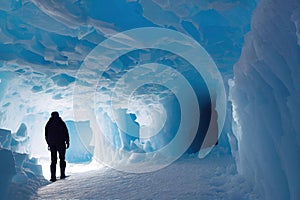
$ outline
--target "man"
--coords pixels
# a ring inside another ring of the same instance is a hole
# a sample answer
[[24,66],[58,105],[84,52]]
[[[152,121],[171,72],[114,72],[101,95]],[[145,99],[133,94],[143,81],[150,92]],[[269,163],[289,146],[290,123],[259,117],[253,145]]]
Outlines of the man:
[[51,113],[51,117],[47,123],[45,129],[45,138],[48,145],[48,148],[51,152],[51,166],[50,164],[51,177],[50,181],[54,182],[55,180],[56,182],[56,173],[57,155],[57,151],[59,154],[61,175],[60,178],[63,179],[66,177],[65,172],[66,165],[65,158],[66,149],[69,148],[69,137],[68,130],[64,121],[59,117],[59,113],[55,111]]

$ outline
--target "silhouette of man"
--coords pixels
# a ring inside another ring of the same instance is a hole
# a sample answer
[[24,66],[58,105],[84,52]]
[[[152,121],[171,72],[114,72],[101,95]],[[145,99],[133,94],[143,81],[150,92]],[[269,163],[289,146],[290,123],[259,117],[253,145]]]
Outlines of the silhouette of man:
[[55,180],[56,182],[56,173],[57,155],[57,151],[59,154],[61,175],[60,173],[60,179],[64,179],[66,177],[65,172],[66,165],[65,158],[66,149],[69,148],[69,135],[68,130],[64,121],[59,117],[59,113],[55,111],[51,113],[51,117],[47,123],[45,127],[45,138],[48,145],[48,148],[51,152],[51,166],[50,164],[51,177],[50,181],[54,182]]

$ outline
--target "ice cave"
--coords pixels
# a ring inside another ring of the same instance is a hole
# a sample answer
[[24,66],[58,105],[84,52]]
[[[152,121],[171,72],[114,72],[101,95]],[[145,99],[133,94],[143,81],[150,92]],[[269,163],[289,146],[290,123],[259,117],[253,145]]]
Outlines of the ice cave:
[[[300,0],[110,0],[1,0],[0,5],[0,193],[0,199],[186,199],[300,199]],[[50,182],[50,154],[45,138],[45,126],[53,111],[57,111],[66,124],[70,138],[70,147],[65,152],[67,179]]]

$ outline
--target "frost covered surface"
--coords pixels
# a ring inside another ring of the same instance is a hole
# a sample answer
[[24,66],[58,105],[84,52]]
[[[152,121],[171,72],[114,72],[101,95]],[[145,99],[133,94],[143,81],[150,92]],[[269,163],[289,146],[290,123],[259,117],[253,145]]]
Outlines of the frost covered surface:
[[263,0],[254,13],[251,27],[251,31],[246,37],[241,58],[234,68],[234,80],[232,83],[231,97],[233,104],[233,111],[235,134],[238,140],[237,162],[239,171],[248,177],[264,195],[264,199],[300,199],[300,126],[299,122],[300,104],[300,57],[299,34],[300,8],[299,1],[277,1]]

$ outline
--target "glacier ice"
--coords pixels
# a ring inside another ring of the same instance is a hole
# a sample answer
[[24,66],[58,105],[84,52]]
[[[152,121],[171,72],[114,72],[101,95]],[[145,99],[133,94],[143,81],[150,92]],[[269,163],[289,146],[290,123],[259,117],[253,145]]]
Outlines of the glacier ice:
[[[135,142],[148,142],[154,151],[136,155],[140,159],[145,156],[143,167],[135,167],[126,162],[126,171],[135,172],[149,171],[166,165],[183,154],[192,142],[199,126],[201,134],[205,134],[205,129],[210,129],[212,119],[217,119],[218,129],[211,129],[217,131],[217,136],[221,133],[224,122],[226,105],[225,91],[222,78],[214,62],[204,49],[197,42],[183,34],[167,29],[149,27],[131,30],[120,33],[100,43],[85,59],[77,75],[78,82],[75,86],[73,98],[74,108],[74,114],[78,121],[86,117],[90,120],[95,134],[95,157],[114,166],[114,168],[125,167],[114,161],[109,162],[113,156],[120,156],[127,162],[127,158],[134,155],[125,151],[126,147],[135,147],[134,143],[128,143],[120,149],[115,149],[115,146],[107,143],[115,144],[115,140],[107,142],[107,133],[111,133],[110,130],[103,129],[105,123],[110,123],[101,119],[103,114],[108,114],[112,123],[117,124],[117,129],[114,135],[121,135],[121,143],[127,143],[127,138],[122,136],[122,132],[137,137],[138,127],[144,128],[145,124],[138,125],[139,117],[150,119],[151,117],[161,118],[161,110],[165,109],[169,120],[180,115],[180,121],[173,124],[150,123],[145,127],[153,132],[157,130],[157,135],[146,138],[141,133],[138,137],[144,141],[138,141],[133,138],[129,139]],[[173,107],[169,107],[169,115],[166,109],[169,105],[163,104],[165,100],[164,89],[160,85],[166,87],[176,97],[180,107],[179,112],[174,112]],[[214,118],[215,112],[211,112],[211,101],[208,96],[214,97],[218,117]],[[159,149],[155,145],[159,142],[166,143],[166,138],[168,143]],[[134,114],[137,121],[131,123],[130,114]],[[168,52],[163,58],[157,53]],[[125,71],[115,71],[116,65]],[[141,110],[146,110],[146,116],[141,116]],[[135,49],[144,49],[142,55]],[[149,49],[161,49],[157,52],[152,50],[149,55]],[[83,86],[81,82],[88,83],[89,87]],[[200,113],[204,119],[199,121]],[[152,165],[159,159],[159,164]],[[154,59],[158,63],[151,63]],[[204,137],[198,139],[204,141]],[[198,152],[202,144],[199,144]],[[127,55],[130,50],[132,54]],[[137,91],[142,90],[144,94]],[[152,85],[146,88],[145,85]],[[159,107],[155,104],[163,105]],[[178,130],[173,131],[178,126]],[[120,61],[114,63],[114,60]],[[88,102],[96,102],[91,104]]]
[[3,199],[7,198],[8,189],[13,176],[14,176],[16,172],[14,158],[11,151],[4,149],[0,149],[0,155],[1,159],[0,170],[1,179],[0,184],[1,199],[3,198]]
[[[72,110],[73,87],[77,71],[86,55],[100,42],[106,38],[116,33],[133,28],[152,26],[159,26],[177,30],[189,35],[199,42],[211,55],[220,69],[225,80],[231,73],[231,67],[238,58],[243,40],[243,34],[249,30],[249,20],[256,3],[252,1],[241,3],[228,2],[224,0],[218,2],[174,1],[167,3],[159,1],[135,1],[123,3],[98,1],[75,3],[68,1],[63,2],[57,1],[28,1],[24,2],[16,1],[7,1],[1,5],[1,38],[1,72],[0,97],[2,108],[0,115],[1,127],[6,127],[16,132],[20,123],[26,124],[31,143],[30,152],[32,156],[45,157],[49,156],[43,137],[42,131],[50,112],[54,110],[59,110],[65,120],[74,120]],[[130,64],[149,57],[149,52],[137,51],[135,57],[125,57],[117,62],[106,75],[114,78],[115,73],[125,70],[118,64]],[[145,127],[149,119],[145,117],[149,111],[135,108],[130,108],[135,110],[136,122]],[[165,64],[169,64],[186,66],[183,61],[171,55],[167,56],[160,61]],[[153,123],[157,116],[163,117],[165,112],[160,104],[152,105],[156,111],[156,116],[151,116]],[[186,75],[194,86],[203,84],[198,82],[198,77],[191,71],[187,71]],[[110,123],[108,114],[101,117],[108,122],[102,126],[114,133],[117,127]],[[151,151],[156,149],[147,142],[138,144],[142,148]],[[118,135],[112,135],[116,147],[122,145]],[[159,60],[161,55],[166,52],[154,52],[155,60]],[[136,145],[135,141],[130,138],[128,145]],[[89,82],[79,82],[84,86],[89,86]],[[176,107],[176,102],[172,102],[175,107],[169,107],[169,112]],[[147,129],[140,129],[146,134]],[[161,14],[169,17],[159,17]],[[212,35],[212,29],[217,31]],[[160,120],[156,121],[158,128]],[[198,151],[196,147],[192,152]],[[129,109],[128,114],[132,114]],[[227,49],[231,49],[230,53]],[[151,97],[147,101],[151,101]]]
[[11,145],[11,131],[3,129],[0,129],[0,146],[1,144],[0,148],[9,149],[10,149]]
[[22,138],[26,138],[26,126],[22,123],[17,133],[11,135],[11,131],[3,129],[0,129],[0,137],[6,139],[0,141],[0,156],[1,160],[0,169],[0,174],[1,178],[0,185],[0,190],[1,194],[0,199],[11,199],[20,198],[19,193],[23,193],[22,198],[29,198],[37,188],[45,184],[45,180],[43,174],[42,167],[38,163],[38,159],[30,157],[29,153],[20,153],[20,151],[24,151],[24,148],[28,147],[28,145],[23,144],[13,139],[17,136]]
[[[57,1],[29,1],[23,2],[7,1],[1,5],[1,49],[1,86],[0,96],[2,108],[1,116],[1,126],[16,131],[21,123],[26,123],[32,144],[30,151],[33,156],[49,156],[41,133],[51,111],[58,110],[65,120],[73,120],[72,105],[72,90],[77,71],[86,55],[100,42],[111,35],[128,29],[149,26],[160,26],[178,30],[191,36],[203,45],[213,58],[220,69],[225,80],[231,76],[231,67],[238,58],[243,40],[243,34],[249,30],[249,20],[256,3],[252,1],[241,3],[222,1],[209,3],[181,1],[166,3],[159,1],[146,1],[122,3],[98,1],[75,3],[68,1],[63,2]],[[164,17],[160,17],[161,21],[154,19],[161,14],[172,16],[163,21]],[[136,121],[142,123],[143,119],[141,114],[136,113],[137,119]],[[131,58],[121,62],[135,62],[139,59]],[[123,69],[117,65],[111,69],[117,72]],[[186,75],[190,77],[190,81],[196,80],[192,72]],[[115,131],[114,125],[106,125],[111,131]],[[166,64],[174,62],[170,56]],[[88,86],[88,82],[82,82],[82,86]],[[214,28],[216,35],[210,34]],[[158,108],[158,112],[162,113],[163,109]],[[98,9],[104,8],[106,6],[102,13]],[[148,142],[146,148],[151,149]],[[121,142],[116,139],[116,145]],[[159,51],[156,58],[159,59]],[[114,71],[108,71],[108,75]]]
[[13,152],[25,153],[29,154],[30,153],[29,150],[30,147],[29,143],[29,139],[30,139],[27,132],[27,128],[25,124],[23,123],[22,122],[17,132],[12,135],[12,139],[11,142],[10,147]]
[[[145,64],[149,61],[171,66],[186,77],[194,90],[198,90],[197,99],[203,103],[198,106],[207,114],[201,116],[205,119],[212,113],[218,114],[218,103],[208,97],[207,89],[201,78],[180,56],[164,51],[154,51],[150,48],[131,52],[115,60],[107,71],[103,73],[102,82],[97,82],[93,99],[99,107],[94,111],[85,114],[77,113],[77,117],[73,114],[74,84],[79,85],[84,89],[80,92],[87,92],[94,86],[91,80],[98,69],[78,78],[78,71],[87,55],[101,42],[115,34],[135,28],[150,27],[161,27],[175,30],[190,36],[202,45],[216,63],[224,81],[226,91],[230,96],[232,106],[228,104],[225,124],[218,145],[234,155],[240,173],[253,182],[264,198],[299,199],[299,194],[299,143],[299,76],[300,12],[298,0],[281,1],[277,0],[243,1],[216,0],[206,1],[174,0],[164,1],[160,0],[96,1],[49,1],[45,0],[7,1],[2,0],[0,6],[0,127],[11,131],[0,130],[0,147],[22,153],[29,153],[32,157],[50,158],[44,138],[44,126],[52,111],[57,110],[69,124],[72,133],[70,154],[67,156],[70,162],[90,161],[93,153],[104,145],[93,135],[98,126],[97,121],[101,121],[101,130],[112,147],[118,150],[123,148],[128,152],[154,152],[173,138],[180,120],[180,107],[175,95],[168,88],[152,83],[138,88],[133,94],[129,104],[118,104],[114,111],[109,110],[110,94],[116,92],[115,99],[125,100],[129,95],[128,90],[112,91],[116,85],[127,86],[128,80],[120,78],[135,66]],[[32,173],[18,167],[18,175],[13,179],[17,182],[26,180]],[[194,153],[199,151],[199,141],[195,140],[186,152]],[[40,174],[39,169],[26,158],[22,166],[37,170],[33,173]],[[145,139],[158,130],[165,131],[166,135],[150,139]],[[104,147],[103,152],[107,159],[120,161],[121,157],[107,153]],[[127,161],[132,162],[140,162],[141,157],[134,153]],[[207,122],[202,120],[197,131],[201,132],[207,128]],[[143,71],[136,79],[147,73],[151,74],[151,67]],[[97,120],[88,122],[89,116],[97,116]],[[79,148],[73,150],[72,141]],[[203,152],[198,157],[202,157],[207,153]],[[208,109],[216,104],[216,109]]]
[[300,49],[298,39],[298,25],[300,13],[299,1],[291,1],[285,2],[264,0],[259,4],[253,16],[251,26],[251,31],[246,37],[241,57],[234,69],[234,79],[231,83],[231,98],[233,105],[234,132],[238,141],[237,159],[238,168],[241,173],[246,175],[259,189],[266,199],[299,199],[300,195],[300,175],[299,171],[300,163],[300,144],[299,135],[300,131],[299,120],[300,97],[299,94],[300,84],[299,79]]
[[[72,140],[71,145],[66,153],[66,161],[70,163],[90,162],[92,160],[93,150],[93,146],[87,144],[91,144],[92,136],[92,131],[90,128],[89,122],[87,121],[78,122],[70,121],[66,121],[66,125],[69,131],[69,136]],[[85,135],[81,137],[79,135],[81,133]]]

